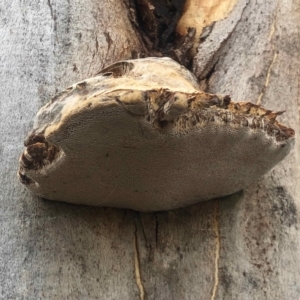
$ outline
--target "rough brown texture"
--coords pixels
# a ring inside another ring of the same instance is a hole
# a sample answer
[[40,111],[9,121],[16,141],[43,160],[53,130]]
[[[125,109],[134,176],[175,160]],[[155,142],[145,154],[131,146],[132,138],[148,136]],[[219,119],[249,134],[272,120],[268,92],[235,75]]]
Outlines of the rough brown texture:
[[170,58],[145,58],[118,62],[100,72],[97,76],[75,84],[57,95],[38,112],[33,131],[29,135],[25,142],[26,147],[20,159],[19,179],[31,191],[43,198],[81,204],[135,209],[141,211],[156,211],[172,209],[189,205],[201,201],[223,196],[237,192],[259,178],[287,155],[294,145],[294,131],[277,122],[276,117],[283,112],[276,113],[251,103],[231,102],[229,96],[224,97],[199,91],[197,82],[191,73]]
[[[78,1],[74,2],[62,1],[0,1],[0,58],[1,62],[0,75],[1,86],[0,93],[0,171],[0,299],[131,299],[163,300],[167,299],[202,300],[213,299],[298,300],[300,296],[299,285],[300,269],[299,206],[299,143],[297,137],[294,151],[265,176],[241,192],[229,197],[205,202],[182,209],[162,213],[140,214],[129,210],[107,209],[44,201],[28,192],[17,180],[18,158],[23,148],[22,141],[32,127],[31,121],[38,110],[60,90],[71,84],[92,76],[103,67],[116,61],[131,58],[131,52],[138,53],[142,51],[128,20],[129,14],[120,1]],[[299,89],[300,51],[299,28],[300,12],[299,1],[246,1],[238,1],[229,17],[217,22],[206,32],[193,65],[208,93],[230,95],[234,99],[261,104],[276,111],[287,110],[280,118],[281,122],[293,128],[299,135]],[[203,67],[208,75],[200,74]],[[126,22],[118,26],[115,22]]]

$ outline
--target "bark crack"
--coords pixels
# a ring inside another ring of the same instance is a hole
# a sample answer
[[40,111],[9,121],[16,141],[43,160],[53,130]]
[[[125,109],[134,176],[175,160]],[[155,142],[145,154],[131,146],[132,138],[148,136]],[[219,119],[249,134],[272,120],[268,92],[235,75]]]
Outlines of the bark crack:
[[278,9],[278,0],[277,0],[276,5],[276,14],[271,25],[271,28],[269,36],[269,41],[271,44],[272,51],[273,53],[273,57],[267,71],[266,79],[264,85],[260,94],[258,97],[256,104],[259,105],[260,105],[263,97],[270,82],[270,77],[273,66],[277,59],[278,54],[276,50],[276,48],[274,42],[272,42],[274,34],[275,34],[276,30],[276,24]]
[[47,0],[47,3],[50,9],[51,18],[54,20],[53,8],[51,3],[50,0]]
[[210,86],[209,81],[210,83],[210,80],[214,73],[216,69],[216,67],[219,61],[219,56],[217,59],[211,67],[207,74],[203,80],[204,84],[205,84],[205,88],[204,90],[205,92],[209,92]]
[[158,245],[158,221],[157,216],[158,215],[154,214],[155,218],[155,246],[157,249]]
[[214,280],[214,284],[212,293],[211,300],[214,300],[215,299],[219,283],[219,268],[220,248],[220,235],[219,216],[219,203],[220,202],[216,201],[214,212],[213,229],[215,236],[215,241],[216,245],[215,252],[215,261]]
[[137,236],[137,226],[135,223],[134,241],[134,261],[135,275],[136,283],[140,293],[140,300],[144,300],[145,299],[145,295],[144,288],[142,282],[140,269],[139,256]]

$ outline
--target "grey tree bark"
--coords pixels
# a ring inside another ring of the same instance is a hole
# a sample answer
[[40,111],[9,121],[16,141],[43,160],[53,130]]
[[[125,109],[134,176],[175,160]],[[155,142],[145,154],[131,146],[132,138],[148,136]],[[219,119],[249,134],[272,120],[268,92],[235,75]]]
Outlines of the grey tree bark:
[[[32,121],[37,110],[59,90],[75,82],[91,76],[104,66],[118,60],[134,57],[140,53],[147,53],[144,40],[139,32],[133,10],[124,2],[117,0],[88,1],[38,0],[24,1],[2,0],[0,4],[0,76],[1,80],[0,103],[1,122],[0,127],[0,182],[0,299],[230,299],[300,299],[300,276],[299,193],[299,141],[292,153],[271,171],[241,192],[231,196],[172,211],[147,214],[124,210],[78,206],[42,200],[28,193],[17,180],[16,173],[23,139],[32,126]],[[202,34],[192,68],[206,91],[231,95],[234,100],[255,102],[274,110],[287,110],[281,120],[299,132],[300,9],[300,3],[296,0],[267,1],[237,0],[221,18],[212,19]],[[203,30],[197,27],[196,42]]]

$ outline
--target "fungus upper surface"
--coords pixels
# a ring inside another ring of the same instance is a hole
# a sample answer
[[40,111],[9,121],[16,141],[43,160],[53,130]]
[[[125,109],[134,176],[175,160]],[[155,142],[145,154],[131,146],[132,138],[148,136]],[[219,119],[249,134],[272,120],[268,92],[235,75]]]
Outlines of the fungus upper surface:
[[187,70],[169,58],[147,58],[118,62],[104,69],[95,77],[79,82],[59,93],[38,112],[33,129],[25,140],[25,149],[20,158],[19,179],[32,192],[44,198],[81,204],[127,208],[143,211],[153,211],[173,209],[206,200],[231,194],[240,190],[257,179],[281,161],[290,151],[294,142],[294,131],[278,122],[275,118],[283,112],[274,112],[248,102],[232,102],[229,97],[200,92],[196,78]]

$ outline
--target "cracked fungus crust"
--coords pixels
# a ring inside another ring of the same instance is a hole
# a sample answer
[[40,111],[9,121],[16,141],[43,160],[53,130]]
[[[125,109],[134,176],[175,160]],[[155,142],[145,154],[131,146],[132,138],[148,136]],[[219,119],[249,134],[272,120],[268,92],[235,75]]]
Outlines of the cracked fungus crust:
[[31,191],[44,198],[81,204],[128,208],[143,211],[167,210],[234,193],[242,189],[248,184],[256,180],[283,159],[290,151],[294,142],[294,131],[277,122],[275,118],[283,112],[272,112],[252,103],[242,102],[231,102],[229,96],[222,97],[200,91],[196,80],[192,74],[180,65],[168,58],[149,58],[119,62],[102,70],[97,76],[75,84],[58,94],[38,112],[34,127],[25,142],[25,149],[20,159],[19,179]]

